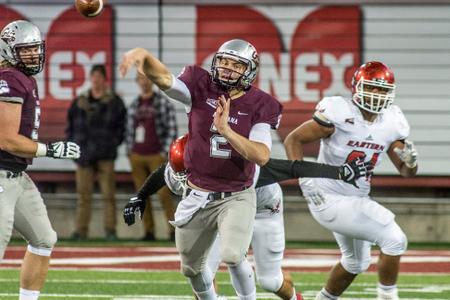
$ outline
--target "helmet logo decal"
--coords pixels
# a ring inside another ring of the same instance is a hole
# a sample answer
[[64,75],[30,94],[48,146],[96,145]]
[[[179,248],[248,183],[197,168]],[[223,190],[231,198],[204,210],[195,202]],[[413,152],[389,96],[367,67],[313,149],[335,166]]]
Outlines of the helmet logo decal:
[[15,42],[16,38],[15,34],[16,35],[15,31],[11,30],[10,28],[6,28],[3,33],[1,37],[2,37],[2,39],[9,43]]

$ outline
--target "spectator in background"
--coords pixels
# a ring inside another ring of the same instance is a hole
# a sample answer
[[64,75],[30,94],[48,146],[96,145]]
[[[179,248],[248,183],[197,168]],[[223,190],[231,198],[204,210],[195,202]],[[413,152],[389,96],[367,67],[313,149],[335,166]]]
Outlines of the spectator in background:
[[68,120],[67,137],[80,145],[82,153],[80,158],[76,160],[77,165],[76,178],[77,191],[79,195],[76,217],[76,231],[72,234],[72,239],[83,239],[87,237],[91,213],[91,205],[94,186],[94,178],[96,174],[100,186],[104,208],[104,226],[107,240],[116,240],[115,184],[114,171],[114,161],[117,156],[117,149],[124,139],[126,115],[126,108],[121,98],[108,87],[106,69],[104,65],[94,65],[90,72],[91,88],[75,98],[68,112]]
[[[140,94],[131,104],[128,111],[127,131],[126,140],[128,153],[131,166],[133,179],[136,189],[140,188],[149,174],[155,170],[167,160],[167,155],[171,142],[177,138],[177,127],[174,107],[166,95],[158,91],[153,91],[153,82],[141,74],[137,74],[136,81],[140,89]],[[143,240],[151,241],[155,239],[155,226],[152,212],[151,199],[149,199],[143,218],[145,234]],[[158,196],[160,202],[165,212],[167,220],[173,220],[175,211],[175,206],[167,186],[159,191]],[[171,240],[174,240],[174,228],[169,226],[169,235]]]

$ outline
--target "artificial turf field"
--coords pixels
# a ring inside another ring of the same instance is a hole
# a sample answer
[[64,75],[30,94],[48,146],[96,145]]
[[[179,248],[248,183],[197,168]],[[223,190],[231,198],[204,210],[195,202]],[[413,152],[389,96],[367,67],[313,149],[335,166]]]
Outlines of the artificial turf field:
[[[181,274],[175,271],[157,271],[139,272],[78,270],[50,270],[45,288],[41,295],[41,300],[50,299],[113,299],[117,300],[146,299],[192,299],[189,286]],[[402,275],[399,282],[400,299],[433,299],[438,300],[450,299],[450,276],[429,274],[413,275]],[[357,279],[341,299],[375,299],[376,274],[364,274]],[[326,273],[296,273],[292,273],[297,289],[302,291],[306,299],[314,299],[314,295],[321,287],[326,277]],[[15,269],[1,269],[0,274],[0,299],[17,299],[19,271]],[[217,276],[221,295],[226,295],[228,299],[237,299],[232,289],[228,274],[220,271]],[[273,295],[258,289],[258,299],[278,299]]]
[[[42,291],[40,299],[113,299],[117,300],[148,299],[194,299],[187,281],[179,272],[179,257],[172,243],[159,244],[137,243],[133,241],[123,242],[110,244],[102,242],[72,243],[61,242],[54,250],[50,269],[45,287]],[[402,259],[401,268],[402,273],[399,279],[399,292],[402,300],[423,299],[450,300],[450,245],[430,245],[409,250]],[[288,244],[282,266],[289,270],[294,280],[297,290],[301,290],[306,300],[311,300],[324,284],[329,270],[339,260],[339,253],[334,244]],[[0,299],[17,299],[19,286],[19,268],[25,249],[23,242],[14,243],[8,248],[0,267]],[[341,299],[376,299],[376,256],[378,252],[374,251],[372,265],[367,273],[360,275],[346,292]],[[238,299],[235,295],[227,272],[222,271],[217,274],[220,294],[230,299]],[[272,294],[258,289],[257,299],[278,299]],[[249,260],[253,261],[250,253]]]

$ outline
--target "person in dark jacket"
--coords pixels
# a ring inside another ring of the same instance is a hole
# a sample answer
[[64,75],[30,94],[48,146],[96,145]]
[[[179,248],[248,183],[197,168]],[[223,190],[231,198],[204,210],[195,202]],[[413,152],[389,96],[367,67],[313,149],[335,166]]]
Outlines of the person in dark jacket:
[[105,65],[94,65],[90,72],[91,88],[75,98],[68,112],[68,127],[66,131],[68,137],[80,145],[82,153],[80,158],[76,160],[77,167],[76,176],[77,191],[79,195],[76,217],[76,230],[72,236],[73,239],[82,239],[87,238],[91,213],[92,194],[94,187],[94,176],[97,175],[104,206],[104,226],[107,239],[116,239],[115,193],[114,162],[117,156],[117,149],[124,139],[126,118],[126,109],[122,99],[108,87]]

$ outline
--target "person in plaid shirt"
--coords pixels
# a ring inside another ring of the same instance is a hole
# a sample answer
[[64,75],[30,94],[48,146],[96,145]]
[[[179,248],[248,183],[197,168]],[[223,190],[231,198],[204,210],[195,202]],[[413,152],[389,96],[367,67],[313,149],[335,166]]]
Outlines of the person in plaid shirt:
[[[144,76],[137,74],[136,81],[140,89],[140,94],[131,104],[128,110],[126,143],[127,141],[127,150],[131,166],[133,179],[136,189],[140,188],[149,174],[156,169],[167,160],[167,153],[171,143],[177,136],[177,126],[175,114],[175,108],[166,95],[158,91],[153,91],[153,83]],[[168,188],[159,190],[158,195],[168,221],[174,218],[175,207]],[[145,212],[143,219],[145,233],[144,240],[155,240],[155,226],[152,212],[151,201],[147,201],[148,208]],[[169,226],[169,236],[172,241],[174,238],[174,228]]]

